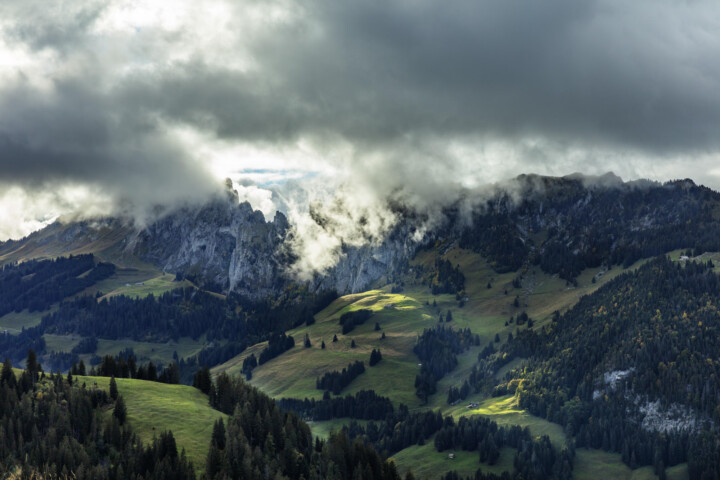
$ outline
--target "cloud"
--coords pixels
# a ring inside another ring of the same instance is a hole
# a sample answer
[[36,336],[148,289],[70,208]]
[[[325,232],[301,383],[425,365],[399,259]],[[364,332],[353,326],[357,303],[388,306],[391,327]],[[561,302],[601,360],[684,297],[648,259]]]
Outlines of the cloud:
[[[51,8],[41,0],[6,0],[0,9],[0,163],[2,183],[41,198],[62,186],[87,187],[114,208],[141,210],[158,203],[201,199],[215,189],[215,178],[230,176],[242,185],[241,195],[270,216],[276,208],[289,212],[298,231],[320,271],[337,260],[341,245],[378,240],[393,224],[392,204],[409,206],[429,218],[464,192],[525,172],[562,175],[577,171],[598,174],[611,169],[626,179],[688,177],[719,188],[720,127],[720,6],[709,0],[688,2],[639,0],[634,2],[551,0],[537,4],[495,0],[330,2],[309,0],[135,2],[131,0],[54,2]],[[312,203],[315,217],[327,219],[321,232],[309,212]]]

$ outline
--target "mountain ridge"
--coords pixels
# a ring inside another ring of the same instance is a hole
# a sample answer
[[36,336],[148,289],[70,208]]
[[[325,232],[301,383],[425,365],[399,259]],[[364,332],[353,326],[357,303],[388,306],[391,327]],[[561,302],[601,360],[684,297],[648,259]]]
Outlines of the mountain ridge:
[[[537,265],[570,281],[586,266],[624,264],[679,248],[720,249],[716,240],[720,234],[714,223],[720,216],[720,194],[687,179],[661,183],[645,181],[624,182],[612,173],[593,177],[577,173],[559,178],[532,174],[522,175],[471,202],[467,198],[456,201],[434,219],[403,205],[393,205],[398,220],[381,240],[356,246],[344,242],[336,265],[324,272],[316,272],[307,284],[311,292],[334,290],[341,294],[362,292],[380,281],[388,282],[408,269],[408,262],[419,249],[437,242],[459,245],[486,255],[496,271],[515,270],[524,263]],[[296,255],[289,244],[296,232],[282,212],[269,222],[247,202],[238,202],[237,193],[229,189],[226,196],[217,196],[204,205],[180,208],[140,227],[123,217],[65,223],[57,222],[23,239],[0,243],[0,263],[70,254],[93,253],[103,260],[130,267],[139,262],[154,265],[157,269],[190,279],[208,289],[223,293],[233,292],[255,299],[276,295],[290,285],[306,283],[293,276],[292,265]],[[661,233],[649,241],[647,235]]]

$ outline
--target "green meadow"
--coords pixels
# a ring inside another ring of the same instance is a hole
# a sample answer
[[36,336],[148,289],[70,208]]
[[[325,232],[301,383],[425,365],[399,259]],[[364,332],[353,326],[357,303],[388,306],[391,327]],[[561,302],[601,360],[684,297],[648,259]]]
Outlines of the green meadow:
[[[209,405],[207,396],[193,387],[181,385],[173,385],[133,379],[117,379],[118,390],[126,402],[129,423],[143,441],[148,442],[165,430],[172,430],[179,449],[185,449],[187,457],[191,460],[197,470],[203,470],[209,448],[213,425],[218,418],[228,419],[226,415],[213,409]],[[106,377],[86,377],[78,376],[74,378],[79,384],[86,383],[89,388],[96,384],[101,388],[108,389],[110,379]]]

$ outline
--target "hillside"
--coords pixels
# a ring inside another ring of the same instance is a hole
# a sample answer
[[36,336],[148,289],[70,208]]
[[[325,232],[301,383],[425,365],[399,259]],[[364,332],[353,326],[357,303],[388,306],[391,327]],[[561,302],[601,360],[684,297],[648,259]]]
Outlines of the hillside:
[[[315,388],[315,380],[327,372],[341,370],[353,361],[365,361],[366,369],[340,395],[350,395],[369,389],[392,400],[395,405],[404,404],[415,410],[435,409],[457,418],[469,415],[482,415],[506,426],[528,426],[534,435],[548,435],[555,446],[561,448],[569,442],[561,426],[534,415],[518,405],[515,396],[492,398],[484,391],[472,393],[459,405],[449,405],[446,398],[449,387],[460,387],[477,363],[478,353],[499,334],[498,349],[506,344],[509,332],[515,334],[517,325],[505,324],[509,317],[525,312],[535,320],[534,331],[552,323],[553,312],[570,310],[584,295],[593,293],[624,273],[622,268],[588,270],[579,275],[576,285],[529,267],[518,286],[516,272],[498,274],[477,254],[461,249],[451,249],[440,255],[438,249],[420,253],[411,265],[419,271],[431,268],[437,258],[449,259],[466,274],[463,306],[459,307],[455,294],[432,295],[431,289],[413,280],[414,276],[405,277],[401,293],[392,293],[394,286],[341,297],[315,316],[315,323],[287,331],[296,339],[294,347],[252,370],[250,383],[276,398],[313,398],[320,401],[324,392]],[[458,365],[438,382],[437,393],[431,396],[426,406],[416,395],[414,381],[420,370],[413,348],[424,330],[437,325],[439,314],[446,316],[450,309],[453,321],[444,324],[457,329],[469,328],[480,337],[480,346],[474,346],[457,356]],[[393,456],[401,472],[415,466],[421,457],[425,461],[417,472],[435,477],[452,467],[473,474],[480,464],[458,452],[459,461],[448,465],[447,454],[431,453],[427,446],[403,450]],[[251,355],[259,356],[268,343],[263,342],[248,349],[240,355],[214,368],[213,373],[225,372],[243,376],[243,362]],[[372,310],[371,318],[344,336],[338,319],[345,313],[360,310]],[[624,468],[620,456],[603,457],[605,463],[580,460],[582,475],[598,474],[606,468]],[[347,418],[327,421],[315,421],[310,425],[315,433],[325,435],[328,430],[339,429],[351,421]],[[372,349],[381,349],[383,358],[376,366],[369,367],[368,363]],[[520,363],[512,361],[495,375],[499,379]],[[303,343],[306,333],[312,345],[307,349]],[[469,409],[464,405],[478,401],[478,408]],[[490,471],[501,472],[504,461]],[[513,305],[516,297],[520,299],[519,306]],[[331,342],[336,334],[338,343]],[[587,458],[583,452],[578,459]],[[507,452],[511,462],[513,453]]]
[[[295,338],[296,346],[289,351],[253,370],[251,383],[272,396],[322,398],[322,391],[315,388],[315,378],[328,371],[339,370],[356,360],[368,361],[372,349],[381,349],[384,360],[359,377],[344,394],[370,388],[408,406],[420,406],[413,384],[418,368],[418,358],[412,351],[418,336],[426,329],[437,325],[439,315],[446,316],[448,310],[452,312],[452,322],[448,324],[454,328],[469,328],[480,337],[480,347],[472,347],[460,357],[460,367],[441,383],[445,389],[468,373],[478,352],[498,334],[503,342],[516,327],[504,324],[510,317],[526,311],[541,326],[548,321],[554,311],[568,309],[583,295],[590,293],[622,272],[617,268],[598,276],[600,269],[586,271],[578,280],[578,286],[567,286],[565,281],[535,269],[529,269],[521,286],[512,286],[517,273],[496,274],[482,257],[467,250],[452,249],[440,257],[460,266],[461,272],[467,272],[463,307],[459,307],[455,294],[434,294],[410,275],[404,282],[401,293],[392,293],[392,286],[339,298],[315,316],[315,323],[287,331]],[[372,310],[373,316],[345,336],[338,322],[343,313],[362,309]],[[213,369],[214,374],[223,371],[240,375],[243,361],[252,354],[258,355],[267,343],[261,343]],[[418,256],[412,264],[418,271],[434,264],[437,251],[426,251]],[[444,404],[444,394],[431,398],[431,405]],[[302,342],[307,333],[313,346],[305,348]],[[520,299],[519,306],[513,306],[516,296]],[[375,323],[379,323],[380,331],[375,331]],[[338,343],[331,341],[336,334]],[[356,348],[349,346],[354,339]],[[320,348],[324,340],[326,349]]]
[[[177,211],[140,230],[121,230],[116,220],[52,226],[21,241],[0,245],[4,263],[0,278],[6,286],[0,312],[1,350],[18,365],[33,347],[46,370],[67,370],[82,361],[86,372],[108,362],[129,360],[189,384],[200,367],[210,367],[216,379],[224,373],[249,379],[249,383],[311,421],[312,431],[326,439],[344,426],[352,438],[363,438],[395,458],[402,473],[421,457],[427,460],[418,473],[437,477],[452,468],[467,476],[476,470],[521,475],[529,459],[541,458],[565,479],[572,464],[579,478],[588,478],[608,467],[625,476],[650,470],[676,475],[712,470],[713,455],[704,449],[712,443],[716,419],[714,368],[706,355],[716,347],[707,338],[714,326],[715,284],[719,246],[720,195],[689,181],[624,183],[615,178],[521,176],[478,200],[469,199],[472,209],[448,208],[422,236],[415,235],[428,219],[397,206],[398,223],[383,241],[363,246],[347,246],[337,267],[303,285],[286,277],[291,252],[275,255],[282,244],[281,219],[268,224],[246,205],[235,208],[231,197],[197,209]],[[446,417],[448,423],[472,421],[487,459],[474,462],[470,444],[453,438],[452,424],[419,433],[415,428],[429,411]],[[129,407],[150,408],[156,418],[167,414],[156,408],[162,397],[173,398],[183,387],[152,383],[136,389],[150,400],[129,398]],[[151,438],[153,425],[130,413],[140,437]],[[503,433],[490,442],[486,425],[477,419],[491,419]],[[394,438],[389,421],[410,432],[402,439]],[[686,323],[701,315],[701,326],[677,323],[676,316]],[[199,412],[207,434],[213,419]],[[448,465],[447,448],[453,448],[458,461]],[[199,459],[205,441],[191,447]],[[251,284],[257,269],[263,270],[258,285]],[[705,437],[699,435],[701,425],[711,429]],[[642,427],[617,427],[626,421]],[[193,410],[192,403],[177,408]]]
[[[162,432],[166,430],[172,430],[179,449],[184,449],[188,458],[199,472],[204,471],[204,466],[210,446],[213,424],[220,418],[227,422],[228,416],[210,407],[207,395],[192,387],[181,385],[171,385],[141,380],[118,378],[117,383],[118,391],[123,397],[127,406],[127,416],[129,424],[144,442],[150,442]],[[110,378],[104,377],[75,376],[75,381],[81,385],[85,383],[90,389],[94,386],[108,390]]]

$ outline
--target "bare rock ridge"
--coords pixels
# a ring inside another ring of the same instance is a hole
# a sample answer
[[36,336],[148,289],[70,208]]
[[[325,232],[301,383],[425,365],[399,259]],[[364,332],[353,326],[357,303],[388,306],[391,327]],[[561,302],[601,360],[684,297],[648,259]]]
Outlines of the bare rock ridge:
[[279,259],[280,249],[288,227],[288,222],[282,213],[278,213],[272,222],[266,222],[261,212],[253,211],[249,203],[218,200],[200,208],[187,208],[166,216],[142,229],[137,230],[125,239],[124,250],[160,267],[165,271],[182,274],[222,291],[235,291],[241,294],[256,297],[266,296],[274,291],[283,270]]

